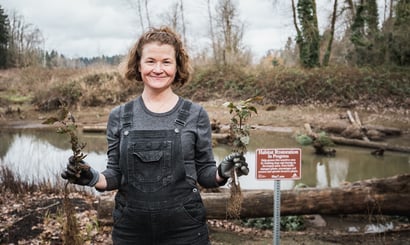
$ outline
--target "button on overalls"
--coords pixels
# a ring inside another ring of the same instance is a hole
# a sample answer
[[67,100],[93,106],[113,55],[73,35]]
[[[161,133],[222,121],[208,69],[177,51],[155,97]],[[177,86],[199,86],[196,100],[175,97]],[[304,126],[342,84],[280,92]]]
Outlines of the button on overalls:
[[201,245],[209,244],[208,229],[206,224],[205,211],[199,192],[195,185],[189,184],[186,179],[181,143],[181,126],[176,125],[174,130],[133,130],[130,122],[132,117],[126,110],[133,110],[125,108],[123,129],[121,131],[120,156],[120,165],[123,175],[122,184],[115,198],[116,205],[113,213],[114,225],[112,233],[114,244],[173,244],[196,244]]

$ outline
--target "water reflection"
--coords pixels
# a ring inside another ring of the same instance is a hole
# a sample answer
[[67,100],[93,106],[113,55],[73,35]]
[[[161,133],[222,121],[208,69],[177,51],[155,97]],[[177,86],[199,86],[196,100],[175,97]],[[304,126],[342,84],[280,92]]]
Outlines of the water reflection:
[[[53,182],[63,169],[67,163],[67,158],[73,154],[68,144],[61,144],[66,147],[61,148],[57,147],[42,137],[37,134],[30,134],[18,133],[16,134],[12,134],[10,138],[10,144],[6,147],[3,140],[0,147],[1,149],[7,148],[5,155],[1,157],[1,163],[7,165],[9,169],[18,174],[23,179],[29,181],[38,181],[49,180]],[[105,168],[106,156],[100,152],[90,151],[92,152],[87,152],[87,162],[96,169],[101,171]],[[52,136],[52,134],[48,132],[41,132],[40,134],[44,136]],[[3,139],[4,134],[1,135]]]
[[[312,146],[300,147],[289,133],[261,132],[252,132],[252,140],[246,155],[250,170],[249,175],[240,177],[241,187],[245,189],[273,189],[273,180],[257,180],[255,166],[255,151],[259,148],[302,148],[302,179],[297,181],[291,180],[282,180],[281,189],[291,189],[300,182],[313,187],[338,187],[344,182],[350,182],[363,179],[387,177],[402,173],[410,173],[410,155],[392,152],[386,152],[384,157],[376,158],[370,154],[370,150],[366,149],[343,147],[337,147],[336,157],[322,157],[314,155]],[[13,171],[25,179],[32,181],[49,179],[51,181],[55,180],[66,164],[68,157],[72,154],[67,136],[59,135],[52,131],[19,131],[17,132],[0,132],[0,157],[1,163],[6,165]],[[87,154],[86,161],[94,168],[100,171],[105,169],[107,159],[106,154],[106,142],[104,134],[82,134],[79,139],[88,143],[84,150]],[[216,162],[220,162],[230,151],[229,146],[219,146],[214,149]]]
[[326,160],[328,161],[317,162],[316,167],[316,178],[317,182],[316,187],[320,188],[329,187],[338,187],[342,183],[346,181],[347,176],[349,168],[349,163],[348,159],[340,158],[330,158]]
[[316,165],[316,174],[317,184],[316,186],[320,188],[329,186],[328,185],[328,180],[326,171],[326,167],[324,163],[318,162]]
[[66,150],[59,149],[48,143],[31,135],[14,135],[12,142],[5,156],[3,157],[2,162],[6,163],[13,172],[18,173],[24,179],[31,181],[35,178],[40,179],[50,179],[57,171],[61,169],[63,163],[62,159],[69,156],[70,152]]

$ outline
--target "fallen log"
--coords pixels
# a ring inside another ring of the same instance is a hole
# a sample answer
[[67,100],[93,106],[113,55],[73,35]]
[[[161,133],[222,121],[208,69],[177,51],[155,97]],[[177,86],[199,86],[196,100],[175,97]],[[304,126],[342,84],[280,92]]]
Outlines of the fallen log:
[[[357,134],[359,134],[361,138],[365,141],[369,142],[370,141],[366,135],[365,134],[363,129],[362,124],[357,112],[354,113],[354,118],[352,114],[349,109],[347,112],[348,116],[349,119],[355,130],[353,131],[357,131]],[[348,135],[353,132],[347,132],[347,136]]]
[[106,131],[106,125],[85,125],[83,126],[82,127],[82,131],[85,133],[105,133]]
[[376,130],[381,132],[387,135],[392,136],[398,136],[402,134],[402,130],[398,128],[391,127],[387,127],[378,125],[367,125],[364,127],[368,130]]
[[[379,214],[388,215],[395,215],[410,216],[410,174],[404,174],[388,178],[364,180],[352,183],[346,184],[338,188],[303,188],[292,190],[287,190],[281,191],[281,206],[280,211],[282,215],[325,214],[358,214],[375,215]],[[242,190],[243,196],[243,201],[240,216],[248,218],[265,217],[269,217],[273,216],[273,190]],[[207,212],[208,219],[227,219],[227,208],[230,192],[222,192],[220,193],[201,193]],[[98,211],[98,215],[99,223],[106,224],[112,224],[111,213],[114,206],[114,199],[112,195],[107,196],[103,195],[99,198]]]
[[[410,153],[410,147],[405,146],[393,145],[387,143],[379,142],[373,142],[355,139],[351,139],[343,137],[333,136],[329,135],[331,136],[327,136],[336,144],[343,145],[356,146],[375,149],[380,149],[393,151],[400,152]],[[304,126],[309,136],[316,138],[319,136],[315,133],[314,133],[309,123],[305,123]]]
[[375,149],[381,149],[393,151],[400,152],[410,153],[410,147],[405,146],[393,145],[387,143],[377,142],[369,142],[361,140],[344,138],[345,137],[330,136],[329,137],[334,143],[343,145],[356,146]]
[[[321,125],[318,127],[319,129],[330,133],[340,134],[350,125],[346,122],[344,121],[331,121],[324,124],[326,125]],[[381,126],[379,125],[367,125],[362,127],[367,131],[372,130],[378,131],[381,134],[389,136],[399,136],[402,134],[402,130],[398,128]]]

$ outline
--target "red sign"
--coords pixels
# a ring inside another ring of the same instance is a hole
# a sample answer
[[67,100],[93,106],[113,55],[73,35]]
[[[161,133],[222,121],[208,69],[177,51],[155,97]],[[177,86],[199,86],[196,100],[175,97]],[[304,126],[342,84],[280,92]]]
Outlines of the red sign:
[[277,148],[273,149],[256,149],[256,179],[271,179],[276,180],[297,179],[301,179],[301,149],[295,148]]

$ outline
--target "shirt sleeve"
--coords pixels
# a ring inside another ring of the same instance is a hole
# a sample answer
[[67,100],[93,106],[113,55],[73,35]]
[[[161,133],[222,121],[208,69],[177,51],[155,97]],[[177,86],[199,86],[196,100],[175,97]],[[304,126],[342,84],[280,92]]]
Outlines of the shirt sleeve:
[[197,174],[198,178],[197,180],[200,185],[206,188],[212,188],[217,187],[226,183],[218,183],[216,180],[216,171],[217,173],[216,161],[215,163],[212,147],[212,131],[208,114],[202,107],[199,112],[196,130],[197,134],[195,148],[195,161]]
[[111,190],[118,189],[120,185],[122,177],[122,173],[119,166],[120,148],[120,116],[121,108],[122,107],[118,106],[111,111],[108,121],[107,126],[107,139],[108,145],[107,156],[108,158],[107,167],[102,173],[105,177],[107,182],[107,186],[105,190]]

